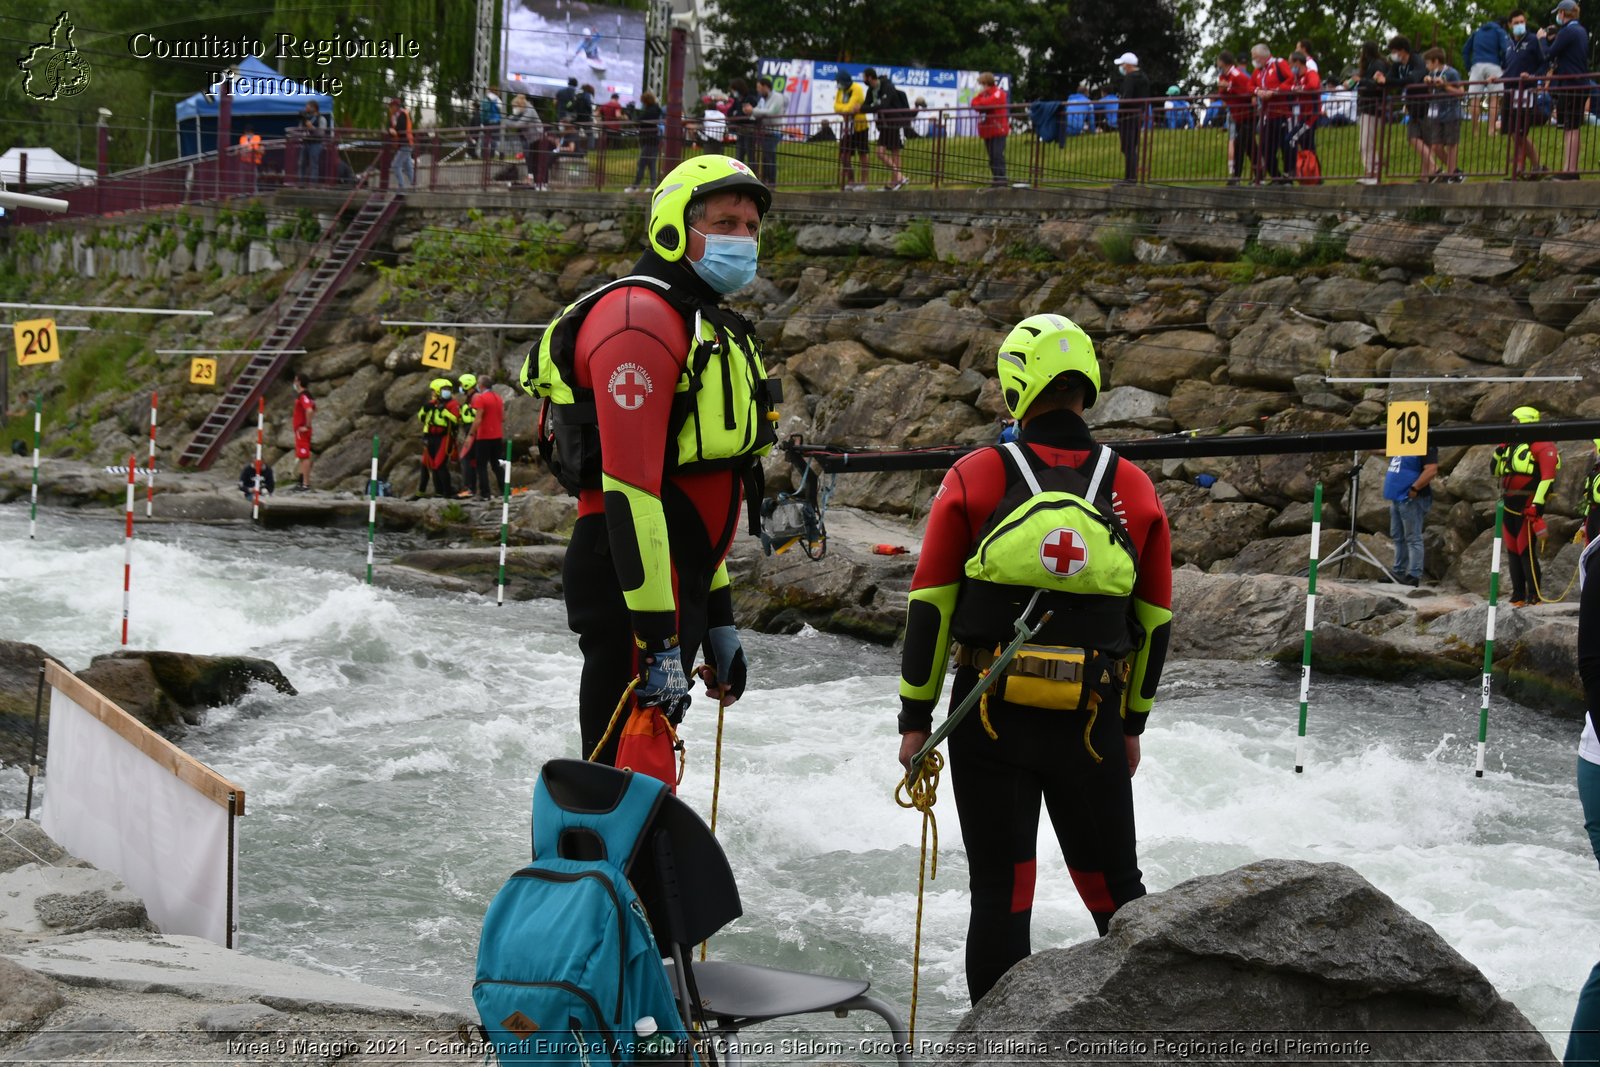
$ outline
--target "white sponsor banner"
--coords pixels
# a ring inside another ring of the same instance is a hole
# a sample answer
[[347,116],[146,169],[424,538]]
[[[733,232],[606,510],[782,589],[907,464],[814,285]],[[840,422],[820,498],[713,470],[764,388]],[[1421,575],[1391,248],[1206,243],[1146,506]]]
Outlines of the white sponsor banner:
[[236,794],[235,811],[243,813],[244,793],[152,731],[61,667],[51,662],[45,675],[51,688],[46,793],[40,825],[68,852],[116,875],[145,902],[150,918],[164,933],[193,935],[232,946],[231,920],[237,914],[236,837],[230,850],[229,792]]

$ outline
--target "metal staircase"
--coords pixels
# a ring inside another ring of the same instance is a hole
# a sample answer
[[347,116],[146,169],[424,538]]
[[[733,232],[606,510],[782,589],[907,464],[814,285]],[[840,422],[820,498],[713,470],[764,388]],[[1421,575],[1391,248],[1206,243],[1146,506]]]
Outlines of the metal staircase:
[[[249,348],[257,350],[180,453],[179,465],[206,469],[255,408],[258,399],[283,370],[290,358],[288,351],[299,346],[330,302],[362,262],[399,210],[403,197],[393,192],[366,192],[358,184],[302,267],[285,286],[263,320],[271,326],[263,333],[258,332]],[[359,195],[366,195],[365,201],[341,228],[340,221]]]

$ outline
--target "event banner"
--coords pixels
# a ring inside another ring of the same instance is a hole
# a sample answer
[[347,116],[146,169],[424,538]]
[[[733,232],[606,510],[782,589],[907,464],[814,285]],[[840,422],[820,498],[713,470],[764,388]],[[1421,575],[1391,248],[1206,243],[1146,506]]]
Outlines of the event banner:
[[[775,88],[787,94],[789,99],[788,114],[793,117],[790,125],[811,132],[818,120],[806,116],[832,116],[835,98],[837,74],[842,71],[856,81],[861,81],[861,72],[870,67],[888,76],[893,83],[905,92],[910,102],[922,101],[922,107],[931,110],[954,110],[960,113],[968,111],[971,100],[978,90],[977,79],[979,72],[798,59],[761,59],[758,73],[773,78]],[[967,113],[956,115],[956,132],[971,133],[965,127],[970,124],[975,126],[976,115]],[[998,83],[1009,92],[1009,75],[997,74]]]
[[594,87],[595,104],[602,103],[615,92],[623,105],[637,101],[645,86],[646,12],[569,0],[505,0],[502,66],[508,91],[549,97],[568,84],[569,77]]
[[150,918],[163,933],[195,935],[231,947],[230,921],[237,913],[236,838],[229,829],[234,816],[220,799],[234,793],[241,813],[244,792],[206,768],[57,665],[50,662],[45,676],[50,686],[49,739],[45,802],[40,824],[48,834],[72,854],[118,876],[145,904]]

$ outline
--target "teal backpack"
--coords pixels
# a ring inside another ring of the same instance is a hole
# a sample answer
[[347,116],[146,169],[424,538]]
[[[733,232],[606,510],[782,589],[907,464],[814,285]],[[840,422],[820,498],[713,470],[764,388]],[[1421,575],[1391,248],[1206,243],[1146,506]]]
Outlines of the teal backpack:
[[473,994],[482,1024],[500,1064],[629,1064],[643,1061],[696,1063],[650,924],[626,875],[665,796],[665,784],[653,778],[631,772],[618,802],[607,811],[578,810],[561,805],[541,772],[533,796],[533,863],[514,873],[492,901],[483,922]]

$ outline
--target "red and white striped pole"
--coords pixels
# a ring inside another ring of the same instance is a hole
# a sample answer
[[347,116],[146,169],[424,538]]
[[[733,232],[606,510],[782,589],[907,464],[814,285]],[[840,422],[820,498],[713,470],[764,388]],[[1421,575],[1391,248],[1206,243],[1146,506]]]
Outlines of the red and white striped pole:
[[153,494],[157,438],[157,393],[153,392],[151,401],[149,450],[147,472],[147,501],[146,516],[150,519],[153,515]]
[[129,455],[126,503],[124,583],[121,642],[125,647],[128,643],[128,628],[131,582],[131,549],[134,531],[134,515],[135,483],[137,474],[136,455]]
[[253,521],[259,521],[259,510],[262,481],[263,463],[262,459],[264,432],[264,418],[265,402],[263,397],[258,399],[258,418],[257,437],[255,453],[255,483],[252,514]]

